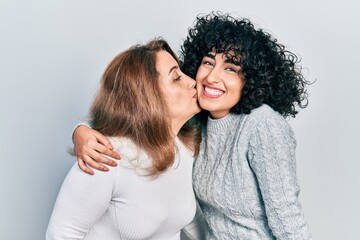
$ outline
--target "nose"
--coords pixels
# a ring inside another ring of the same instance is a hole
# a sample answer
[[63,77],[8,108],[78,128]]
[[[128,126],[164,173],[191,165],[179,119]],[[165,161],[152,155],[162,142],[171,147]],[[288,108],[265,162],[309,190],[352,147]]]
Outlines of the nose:
[[185,74],[189,88],[194,89],[192,88],[196,88],[196,81],[192,78],[186,75]]
[[207,82],[211,84],[211,83],[215,83],[219,82],[220,78],[219,70],[215,67],[216,68],[211,69],[211,71],[209,72],[207,77],[206,78]]

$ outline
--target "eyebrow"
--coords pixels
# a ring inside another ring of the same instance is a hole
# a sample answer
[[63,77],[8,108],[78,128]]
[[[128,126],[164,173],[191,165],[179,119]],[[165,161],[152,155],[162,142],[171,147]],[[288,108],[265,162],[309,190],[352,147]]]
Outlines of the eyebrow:
[[240,63],[240,61],[236,56],[232,54],[227,53],[225,54],[224,55],[224,59],[225,57],[224,62],[226,63],[228,63],[238,66],[242,65]]
[[[237,58],[232,57],[234,58],[230,58],[226,57],[224,61],[226,63],[230,63],[237,66],[240,66],[240,62],[235,59]],[[215,54],[209,53],[205,54],[205,57],[208,57],[214,60],[215,60]]]
[[232,65],[240,66],[240,62],[233,58],[226,58],[224,62],[234,64]]
[[208,57],[212,59],[215,59],[215,55],[210,53],[205,54],[205,57]]
[[170,75],[172,71],[179,68],[178,66],[173,66],[170,70],[168,74],[169,75]]

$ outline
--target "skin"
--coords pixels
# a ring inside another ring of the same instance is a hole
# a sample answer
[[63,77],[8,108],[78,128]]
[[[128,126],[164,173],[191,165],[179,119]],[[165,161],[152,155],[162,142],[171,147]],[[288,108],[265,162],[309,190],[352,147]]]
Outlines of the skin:
[[[241,98],[241,91],[245,82],[240,66],[231,61],[224,54],[213,51],[203,57],[196,76],[196,84],[198,100],[202,108],[209,111],[211,117],[217,119],[226,116],[230,110]],[[73,139],[79,167],[84,171],[90,174],[95,173],[87,165],[99,170],[108,171],[108,168],[102,165],[117,166],[116,162],[101,155],[104,154],[112,157],[116,159],[120,159],[120,157],[116,152],[112,151],[113,148],[107,139],[98,132],[85,126],[80,126],[75,130]],[[190,119],[184,114],[186,106],[191,106],[192,101],[188,102],[189,97],[192,93],[192,100],[197,98],[190,83],[194,81],[181,72],[175,60],[167,53],[173,60],[172,65],[170,64],[163,70],[160,66],[166,66],[159,62],[158,69],[161,73],[164,92],[169,94],[167,98],[170,109],[170,114],[174,120],[172,124],[174,132],[178,132],[181,127],[184,123],[184,119]],[[173,66],[174,69],[166,75],[166,71],[170,71]],[[184,91],[190,88],[190,93]],[[187,100],[183,102],[183,97]],[[180,77],[179,82],[176,81]]]
[[238,103],[241,97],[241,91],[245,83],[245,81],[241,72],[240,66],[236,65],[227,59],[226,55],[221,53],[217,53],[213,51],[204,56],[197,72],[196,78],[198,93],[198,98],[201,108],[209,111],[212,118],[218,119],[227,115],[235,104]]
[[[184,74],[181,70],[176,60],[166,51],[159,51],[156,56],[156,67],[159,74],[159,84],[166,100],[167,106],[169,113],[172,133],[176,136],[183,125],[193,116],[201,110],[197,102],[197,97],[196,84],[195,80]],[[84,171],[90,174],[94,174],[94,171],[85,164],[85,162],[90,166],[99,170],[108,171],[108,168],[92,160],[92,159],[96,159],[100,162],[112,166],[117,166],[116,162],[104,157],[100,153],[110,156],[116,159],[120,159],[120,156],[116,152],[112,151],[113,147],[110,143],[107,138],[98,132],[91,129],[91,135],[88,135],[89,128],[80,125],[74,132],[74,143],[79,167]]]
[[195,88],[195,81],[191,78],[184,74],[180,69],[179,65],[175,60],[168,52],[164,51],[160,51],[157,55],[157,65],[156,67],[159,73],[160,77],[160,85],[163,92],[165,96],[168,108],[171,121],[171,125],[173,133],[176,136],[183,125],[193,116],[201,110],[197,102],[197,92]]

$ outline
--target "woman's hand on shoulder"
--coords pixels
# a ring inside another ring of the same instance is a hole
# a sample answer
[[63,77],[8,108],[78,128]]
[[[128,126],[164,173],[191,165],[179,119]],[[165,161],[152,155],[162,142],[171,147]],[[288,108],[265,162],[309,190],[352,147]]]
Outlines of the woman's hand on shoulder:
[[108,139],[103,135],[97,131],[90,128],[86,126],[81,125],[76,128],[73,135],[74,149],[75,153],[77,157],[77,162],[80,169],[85,172],[92,175],[95,173],[90,167],[97,169],[101,171],[106,171],[110,170],[102,164],[105,164],[111,166],[117,166],[116,162],[102,155],[103,154],[115,159],[120,159],[119,154],[113,151],[113,147]]

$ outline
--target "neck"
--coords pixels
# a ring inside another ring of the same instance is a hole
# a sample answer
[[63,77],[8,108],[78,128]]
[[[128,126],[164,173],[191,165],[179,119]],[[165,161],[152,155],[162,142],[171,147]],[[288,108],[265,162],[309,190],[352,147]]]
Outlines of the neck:
[[178,134],[183,125],[188,121],[188,119],[184,120],[174,119],[171,122],[171,128],[172,132],[174,135],[175,138]]
[[231,112],[229,111],[212,111],[214,112],[210,112],[210,117],[213,119],[218,119],[222,118],[226,116]]
[[183,125],[177,124],[176,125],[174,124],[173,123],[171,128],[173,135],[174,133],[174,137],[176,137],[178,134],[180,130]]

